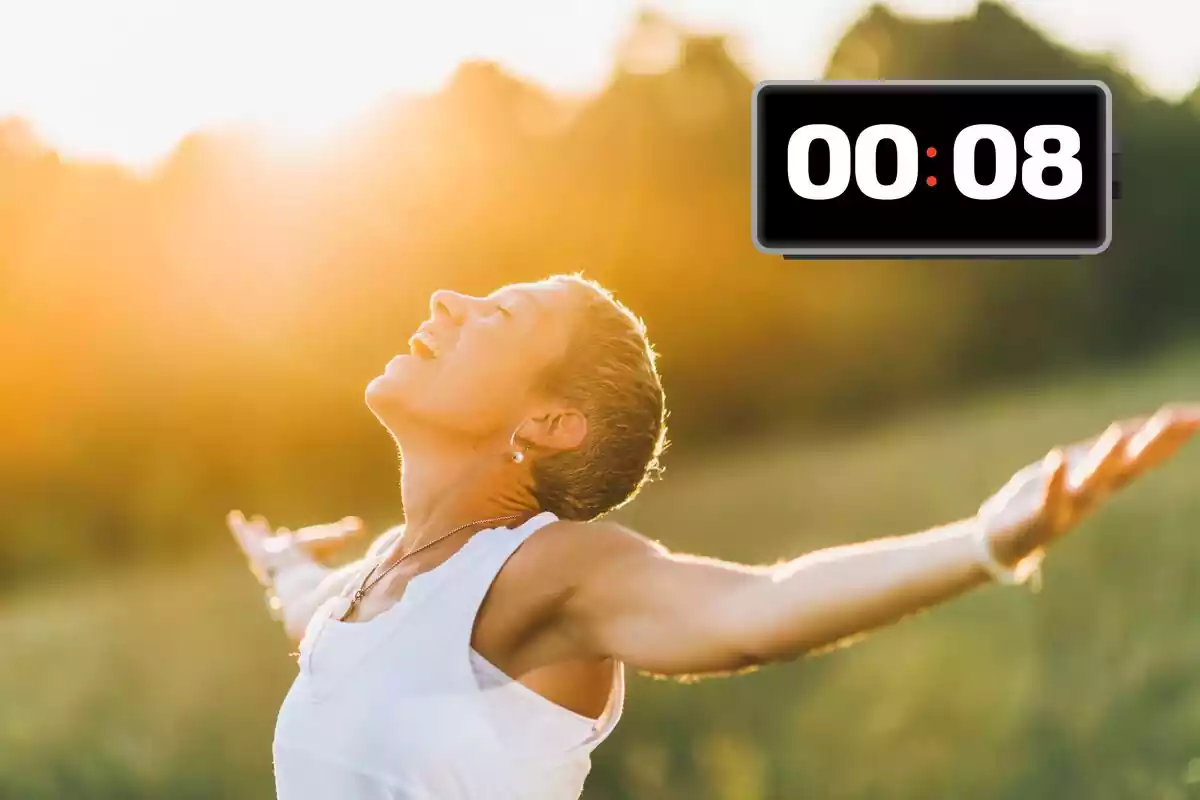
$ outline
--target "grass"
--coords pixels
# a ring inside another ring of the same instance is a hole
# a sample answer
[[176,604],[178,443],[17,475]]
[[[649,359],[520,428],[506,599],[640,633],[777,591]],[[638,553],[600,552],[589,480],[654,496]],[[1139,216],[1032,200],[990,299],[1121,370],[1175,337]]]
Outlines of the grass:
[[[901,624],[844,651],[746,676],[687,685],[635,678],[623,724],[598,752],[586,797],[739,800],[762,798],[1200,798],[1200,567],[1199,445],[1120,499],[1050,555],[1042,593],[989,589]],[[10,596],[0,611],[0,798],[264,798],[272,796],[270,741],[275,712],[294,671],[290,645],[265,614],[256,586],[228,547],[221,555],[168,570],[133,570]],[[621,515],[625,521],[676,548],[750,561],[771,561],[825,545],[914,530],[968,513],[1012,472],[1059,441],[1088,437],[1112,418],[1151,410],[1164,400],[1200,398],[1200,352],[1182,352],[1143,367],[984,397],[827,441],[800,444],[783,435],[668,466],[668,475]]]

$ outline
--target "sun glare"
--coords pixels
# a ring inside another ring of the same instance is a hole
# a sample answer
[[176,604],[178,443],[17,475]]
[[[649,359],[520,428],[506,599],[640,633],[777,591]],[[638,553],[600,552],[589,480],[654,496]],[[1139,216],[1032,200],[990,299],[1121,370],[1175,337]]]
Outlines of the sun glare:
[[343,96],[325,96],[315,95],[298,99],[291,105],[277,104],[265,111],[250,115],[247,121],[274,147],[289,153],[304,155],[322,151],[336,144],[341,136],[359,119],[363,117],[381,97],[366,97],[353,101]]
[[358,115],[358,111],[350,113],[343,109],[331,109],[313,106],[305,109],[299,109],[274,117],[261,126],[273,142],[291,149],[306,150],[319,148],[332,142],[351,120]]
[[[169,153],[178,141],[194,130],[250,122],[288,147],[319,148],[352,119],[389,94],[435,90],[464,59],[492,58],[512,73],[550,88],[575,92],[599,87],[611,72],[613,53],[641,7],[658,7],[682,23],[733,33],[747,48],[755,72],[764,77],[817,77],[844,28],[869,6],[870,0],[801,4],[762,0],[649,0],[641,5],[632,0],[510,0],[506,3],[460,0],[415,4],[394,0],[170,0],[49,0],[0,2],[0,118],[18,114],[58,150],[71,157],[114,159],[143,167]],[[1127,4],[1119,0],[1008,0],[1056,36],[1083,47],[1117,48],[1154,89],[1185,93],[1200,73],[1200,56],[1171,0],[1147,0],[1135,26],[1125,23]],[[975,0],[889,0],[905,13],[969,14]]]
[[35,131],[68,156],[116,160],[144,167],[168,154],[181,139],[194,130],[249,124],[288,147],[319,148],[360,115],[391,94],[436,90],[465,58],[491,58],[519,74],[556,88],[600,85],[608,68],[612,44],[632,18],[626,3],[596,4],[566,1],[551,8],[535,0],[516,0],[509,6],[459,2],[412,5],[391,0],[361,0],[343,4],[305,0],[177,0],[168,4],[149,0],[41,0],[37,3],[0,3],[0,119],[12,113],[30,120]]

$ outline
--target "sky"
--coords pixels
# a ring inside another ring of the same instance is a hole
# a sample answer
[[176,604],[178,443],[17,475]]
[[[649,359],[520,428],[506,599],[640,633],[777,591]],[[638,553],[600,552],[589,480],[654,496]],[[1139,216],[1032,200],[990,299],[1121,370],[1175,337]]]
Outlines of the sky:
[[[240,120],[262,124],[283,140],[314,141],[392,92],[435,90],[464,58],[488,58],[551,89],[581,92],[600,87],[610,73],[613,50],[640,8],[656,8],[695,29],[736,35],[740,55],[757,79],[817,78],[843,31],[870,6],[870,0],[361,0],[0,0],[0,118],[14,114],[31,121],[39,135],[68,156],[147,164],[167,153],[189,131]],[[1113,52],[1150,90],[1174,99],[1200,83],[1200,51],[1193,34],[1200,29],[1200,4],[1187,0],[1011,0],[1010,6],[1058,40],[1082,50]],[[892,0],[887,4],[902,13],[931,18],[970,14],[975,0]]]

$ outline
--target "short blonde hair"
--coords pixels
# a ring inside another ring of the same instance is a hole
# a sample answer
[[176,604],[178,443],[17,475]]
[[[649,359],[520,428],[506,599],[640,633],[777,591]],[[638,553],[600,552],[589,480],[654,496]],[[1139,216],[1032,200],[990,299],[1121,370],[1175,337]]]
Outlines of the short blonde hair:
[[543,390],[576,406],[587,420],[587,433],[581,447],[540,458],[533,464],[534,492],[542,510],[552,512],[560,518],[583,521],[593,519],[626,504],[649,481],[661,473],[660,457],[667,444],[665,395],[656,366],[656,355],[647,337],[645,323],[597,282],[575,275],[555,275],[548,280],[567,284],[581,303],[565,356],[543,375]]

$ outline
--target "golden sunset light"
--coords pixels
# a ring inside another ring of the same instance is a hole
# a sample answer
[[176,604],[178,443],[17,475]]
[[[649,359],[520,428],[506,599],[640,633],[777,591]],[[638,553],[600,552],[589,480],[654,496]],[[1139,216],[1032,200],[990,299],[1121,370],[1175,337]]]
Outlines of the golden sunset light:
[[[842,29],[870,5],[866,0],[803,5],[759,0],[731,4],[700,0],[664,0],[655,3],[530,0],[501,4],[462,0],[422,5],[385,0],[357,0],[345,3],[271,0],[109,0],[44,0],[0,6],[0,115],[19,115],[31,121],[39,135],[70,155],[145,164],[163,156],[190,130],[239,122],[260,124],[285,142],[314,143],[389,94],[435,90],[464,58],[493,59],[515,74],[552,89],[578,91],[598,88],[610,72],[612,50],[641,7],[658,8],[685,24],[733,33],[749,69],[762,78],[817,78]],[[1159,0],[1139,4],[1139,26],[1125,25],[1128,8],[1114,0],[1049,3],[1021,0],[1013,7],[1070,45],[1114,53],[1155,92],[1178,96],[1190,90],[1200,74],[1200,56],[1188,34],[1200,21],[1195,7]],[[969,0],[903,0],[890,5],[905,13],[933,17],[966,13],[975,5]]]
[[1152,0],[0,0],[0,799],[440,800],[1135,799],[1200,797],[1200,544],[1200,224],[1200,2]]

